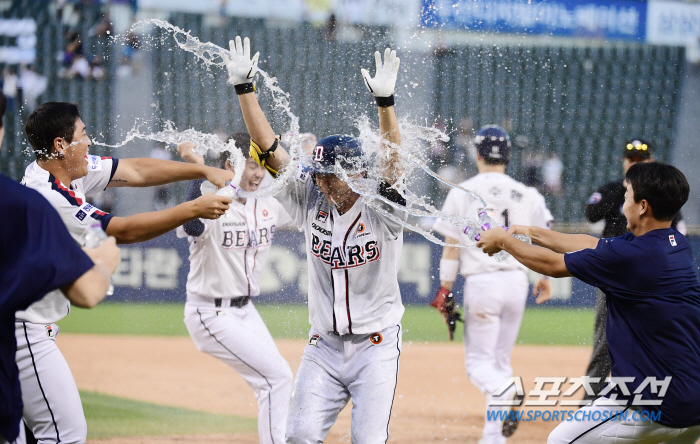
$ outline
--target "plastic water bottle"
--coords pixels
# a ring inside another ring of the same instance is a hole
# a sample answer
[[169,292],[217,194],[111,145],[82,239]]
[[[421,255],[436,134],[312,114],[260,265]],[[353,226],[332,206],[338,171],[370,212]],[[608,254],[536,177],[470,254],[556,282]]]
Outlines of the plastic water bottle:
[[496,226],[496,224],[491,218],[485,210],[483,210],[479,213],[479,217],[478,221],[479,225],[480,226],[482,231],[485,231]]
[[[91,224],[87,231],[85,239],[85,247],[90,248],[96,248],[103,243],[102,242],[108,238],[107,234],[105,232],[102,228],[100,223],[94,223],[96,224]],[[110,278],[110,284],[107,293],[108,297],[109,296],[113,295],[114,291],[114,285],[113,287],[111,276]]]
[[479,234],[481,230],[477,228],[467,225],[463,231],[466,236],[473,242],[476,242],[481,239]]
[[219,189],[212,183],[208,181],[203,181],[200,188],[202,195],[206,194],[215,193],[222,196],[229,197],[235,200],[241,196],[239,194],[241,190],[234,185],[232,181],[227,183],[223,188]]

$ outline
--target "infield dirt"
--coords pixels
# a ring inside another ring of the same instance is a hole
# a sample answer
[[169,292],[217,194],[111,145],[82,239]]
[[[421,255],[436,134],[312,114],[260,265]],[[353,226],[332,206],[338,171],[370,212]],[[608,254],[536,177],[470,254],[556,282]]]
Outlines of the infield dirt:
[[[140,337],[96,335],[59,334],[58,343],[70,366],[79,389],[138,400],[210,412],[256,418],[257,405],[252,391],[234,371],[215,359],[199,352],[188,337]],[[477,443],[483,424],[485,398],[470,382],[464,371],[464,351],[461,343],[404,343],[401,357],[399,378],[391,420],[389,443],[427,443],[432,442]],[[517,345],[512,356],[514,375],[522,377],[527,394],[534,386],[534,378],[538,376],[560,376],[575,377],[583,375],[590,353],[590,347],[554,346],[531,346]],[[213,434],[203,435],[115,438],[87,441],[91,443],[129,444],[212,443],[258,443],[257,434],[238,434],[232,435]],[[558,422],[523,422],[509,443],[542,443]],[[306,342],[297,340],[277,340],[278,348],[296,372]],[[331,443],[349,443],[350,405],[340,415],[326,442]]]

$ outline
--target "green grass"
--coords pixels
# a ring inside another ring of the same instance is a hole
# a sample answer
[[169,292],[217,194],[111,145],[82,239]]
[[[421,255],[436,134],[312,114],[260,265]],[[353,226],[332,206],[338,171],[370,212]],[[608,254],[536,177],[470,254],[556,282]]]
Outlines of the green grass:
[[[73,333],[144,335],[169,336],[188,336],[183,320],[184,304],[139,304],[105,303],[91,310],[73,308],[70,315],[60,322],[61,331]],[[518,340],[520,344],[568,345],[590,345],[592,340],[594,312],[592,309],[576,309],[535,307],[526,309]],[[309,328],[307,307],[303,305],[276,305],[258,304],[257,308],[275,338],[306,339]],[[404,329],[404,341],[421,342],[447,341],[447,331],[440,315],[430,306],[407,306],[402,322]],[[455,336],[455,341],[462,341],[462,327],[460,323]]]
[[88,426],[88,439],[131,436],[177,435],[188,434],[219,433],[257,433],[257,421],[253,418],[245,418],[226,415],[215,414],[125,399],[92,392],[80,391],[81,397]]

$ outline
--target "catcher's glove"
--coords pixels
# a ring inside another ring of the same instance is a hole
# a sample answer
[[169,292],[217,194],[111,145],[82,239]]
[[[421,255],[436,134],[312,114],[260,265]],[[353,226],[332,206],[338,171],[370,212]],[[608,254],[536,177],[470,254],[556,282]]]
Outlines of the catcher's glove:
[[452,341],[453,339],[457,321],[463,322],[461,315],[456,309],[457,308],[453,293],[445,287],[441,287],[436,294],[434,301],[430,305],[432,306],[442,313],[448,326],[448,330],[449,340]]

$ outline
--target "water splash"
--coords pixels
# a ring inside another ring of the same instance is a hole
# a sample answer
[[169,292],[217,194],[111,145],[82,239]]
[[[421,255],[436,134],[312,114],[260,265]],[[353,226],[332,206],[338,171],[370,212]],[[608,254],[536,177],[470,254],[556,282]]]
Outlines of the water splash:
[[[359,178],[336,164],[336,175],[346,181],[354,191],[363,196],[367,204],[385,216],[411,230],[419,233],[430,241],[443,246],[468,247],[473,245],[445,244],[431,232],[415,224],[405,222],[387,209],[387,205],[398,211],[415,217],[440,218],[460,228],[476,223],[474,219],[442,212],[430,204],[429,198],[412,193],[409,188],[419,179],[421,171],[449,187],[460,189],[486,206],[482,198],[474,193],[448,181],[431,170],[427,164],[426,147],[438,141],[446,142],[450,138],[438,129],[412,124],[405,120],[400,122],[402,145],[393,147],[400,155],[400,163],[394,166],[402,171],[396,189],[407,200],[407,206],[399,206],[377,194],[377,184],[383,173],[380,168],[382,156],[387,155],[381,144],[378,132],[372,125],[367,117],[361,117],[355,122],[364,153],[362,161],[367,173]],[[285,136],[286,148],[294,159],[269,186],[250,194],[250,197],[268,197],[280,192],[299,168],[311,164],[311,156],[302,149],[303,140],[298,117],[291,112],[289,95],[278,86],[276,77],[272,77],[262,69],[258,68],[265,87],[259,89],[271,95],[274,108],[282,111],[289,121]],[[245,160],[241,152],[220,141],[216,135],[200,133],[192,128],[178,133],[169,122],[164,130],[153,134],[145,134],[136,129],[131,131],[123,142],[115,145],[101,144],[108,147],[117,148],[137,138],[175,144],[191,141],[197,145],[197,150],[210,149],[216,152],[231,151],[237,178],[244,168]],[[148,19],[137,22],[130,30],[152,27],[163,29],[172,36],[179,48],[192,54],[210,67],[215,66],[225,68],[231,52],[211,42],[202,42],[189,32],[162,20]]]

